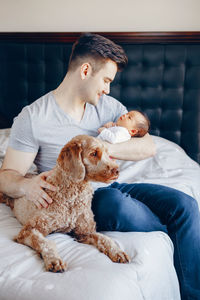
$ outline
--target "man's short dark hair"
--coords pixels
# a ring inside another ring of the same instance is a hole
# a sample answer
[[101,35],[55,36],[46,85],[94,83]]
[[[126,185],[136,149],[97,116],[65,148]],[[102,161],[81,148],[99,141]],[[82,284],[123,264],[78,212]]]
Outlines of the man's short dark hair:
[[99,70],[103,63],[105,63],[109,59],[113,61],[117,64],[118,71],[122,71],[126,65],[128,61],[128,59],[122,47],[116,44],[112,41],[100,35],[90,33],[86,33],[81,35],[77,41],[73,44],[71,56],[70,55],[68,70],[73,70],[77,68],[83,61],[83,59],[87,58],[91,59],[91,62],[94,72]]

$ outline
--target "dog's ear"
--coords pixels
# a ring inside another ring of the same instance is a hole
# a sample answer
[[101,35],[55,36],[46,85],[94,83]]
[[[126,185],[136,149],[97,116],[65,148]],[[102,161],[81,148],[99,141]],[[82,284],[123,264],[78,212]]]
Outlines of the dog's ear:
[[62,169],[68,173],[69,179],[70,179],[76,182],[82,181],[85,177],[85,167],[82,161],[81,152],[82,152],[82,148],[81,143],[73,141],[64,146],[59,155],[57,160]]

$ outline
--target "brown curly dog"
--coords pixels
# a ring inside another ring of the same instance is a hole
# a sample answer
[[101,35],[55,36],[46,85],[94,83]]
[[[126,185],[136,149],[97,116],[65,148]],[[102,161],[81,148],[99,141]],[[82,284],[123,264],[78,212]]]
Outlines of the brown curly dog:
[[49,190],[46,191],[54,201],[47,208],[38,209],[34,203],[23,197],[14,201],[14,214],[21,223],[23,227],[16,238],[16,241],[25,245],[29,246],[37,251],[44,260],[45,266],[47,271],[58,272],[62,272],[66,270],[66,265],[59,256],[56,250],[56,245],[44,237],[53,232],[73,233],[77,241],[95,246],[100,251],[105,254],[114,262],[125,263],[129,261],[128,255],[119,249],[119,248],[112,239],[100,233],[96,233],[96,225],[91,208],[91,204],[93,193],[93,189],[88,181],[98,181],[107,183],[118,178],[118,166],[109,156],[106,148],[100,140],[86,135],[81,135],[74,138],[63,147],[58,157],[56,165],[53,170],[53,173],[45,179],[57,187],[57,191],[53,192]]

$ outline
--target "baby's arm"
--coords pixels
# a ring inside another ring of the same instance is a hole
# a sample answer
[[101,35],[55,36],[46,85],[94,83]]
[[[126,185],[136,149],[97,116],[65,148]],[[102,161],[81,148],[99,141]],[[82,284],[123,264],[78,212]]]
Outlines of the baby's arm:
[[109,128],[114,126],[117,125],[113,122],[109,122],[105,124],[104,125],[104,126],[99,128],[98,131],[100,134],[102,131],[103,130],[106,128]]
[[128,140],[131,139],[131,136],[126,128],[118,126],[113,126],[109,128],[104,128],[100,134],[97,137],[101,139],[110,143],[116,144],[114,143],[120,143]]
[[116,133],[112,132],[109,128],[102,127],[101,133],[97,136],[100,139],[106,141],[110,143],[116,143]]

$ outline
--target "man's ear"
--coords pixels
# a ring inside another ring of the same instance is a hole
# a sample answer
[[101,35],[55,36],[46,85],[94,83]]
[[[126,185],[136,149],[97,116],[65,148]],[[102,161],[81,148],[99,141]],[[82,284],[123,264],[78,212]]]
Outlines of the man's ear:
[[129,134],[133,137],[134,136],[138,133],[138,130],[136,129],[131,129],[133,130],[129,130]]
[[83,80],[89,76],[92,72],[92,67],[90,63],[85,63],[81,65],[80,71],[81,79]]

